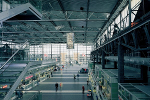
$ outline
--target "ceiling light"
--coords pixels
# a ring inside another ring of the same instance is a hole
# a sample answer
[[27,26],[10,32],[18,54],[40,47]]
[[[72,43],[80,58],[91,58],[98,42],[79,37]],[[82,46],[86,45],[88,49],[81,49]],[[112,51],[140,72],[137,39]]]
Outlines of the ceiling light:
[[85,8],[81,7],[80,6],[80,10],[83,10]]

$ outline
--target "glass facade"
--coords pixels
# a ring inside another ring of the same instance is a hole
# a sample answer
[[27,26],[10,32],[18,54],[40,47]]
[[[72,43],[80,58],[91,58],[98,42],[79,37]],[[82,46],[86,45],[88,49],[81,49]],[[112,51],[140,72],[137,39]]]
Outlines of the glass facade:
[[67,49],[67,44],[42,44],[40,45],[34,45],[30,46],[29,54],[30,56],[29,55],[29,60],[45,60],[54,59],[58,62],[60,62],[60,64],[86,64],[90,58],[90,53],[92,50],[92,46],[91,46],[84,44],[74,44],[74,49]]

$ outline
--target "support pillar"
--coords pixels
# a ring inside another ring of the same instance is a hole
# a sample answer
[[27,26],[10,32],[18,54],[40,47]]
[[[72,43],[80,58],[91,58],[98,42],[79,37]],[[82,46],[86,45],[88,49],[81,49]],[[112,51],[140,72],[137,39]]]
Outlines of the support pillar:
[[101,59],[102,61],[101,57],[99,60],[99,64],[101,64]]
[[102,51],[102,69],[105,69],[105,53],[106,52]]
[[52,58],[52,43],[51,45],[51,60]]
[[129,27],[131,27],[131,11],[132,13],[131,4],[131,0],[129,0],[129,9],[128,7],[129,11]]
[[98,52],[96,55],[96,62],[98,65]]
[[117,63],[118,62],[114,61],[114,69],[117,69]]
[[143,65],[141,65],[141,77],[143,81],[143,83],[147,83],[148,81],[148,75],[147,70],[148,72],[148,67]]
[[93,69],[95,69],[95,58],[96,60],[95,55],[92,56],[94,56],[93,60],[94,58],[93,65]]
[[123,47],[120,42],[122,41],[120,39],[118,46],[118,83],[123,83],[124,81],[124,52]]

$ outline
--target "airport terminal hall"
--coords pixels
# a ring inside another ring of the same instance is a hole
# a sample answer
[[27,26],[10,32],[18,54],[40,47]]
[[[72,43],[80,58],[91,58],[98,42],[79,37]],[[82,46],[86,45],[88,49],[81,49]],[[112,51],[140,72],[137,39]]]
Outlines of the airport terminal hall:
[[0,100],[150,100],[150,0],[0,0]]

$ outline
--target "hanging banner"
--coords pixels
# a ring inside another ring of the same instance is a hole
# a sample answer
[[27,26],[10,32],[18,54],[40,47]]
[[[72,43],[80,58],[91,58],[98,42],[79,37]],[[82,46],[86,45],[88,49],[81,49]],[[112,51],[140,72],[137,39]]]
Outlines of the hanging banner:
[[67,35],[67,49],[74,49],[74,33],[66,33]]

